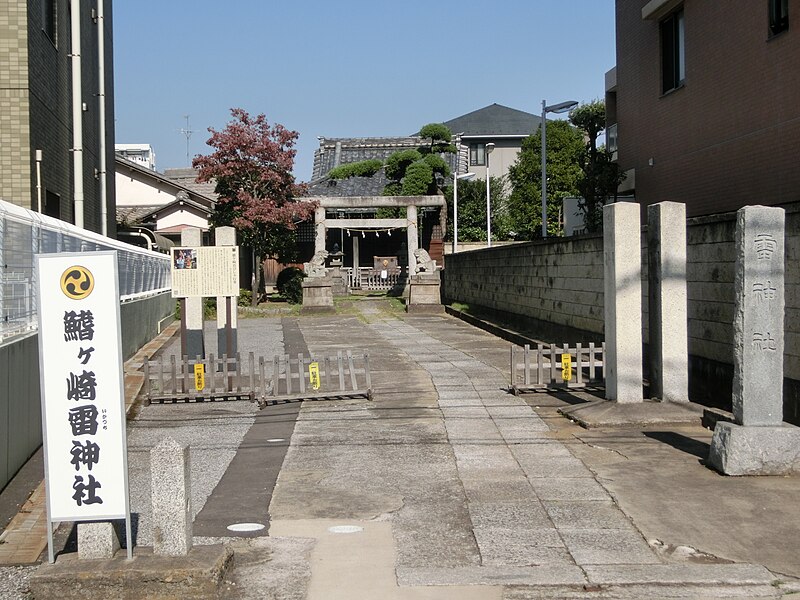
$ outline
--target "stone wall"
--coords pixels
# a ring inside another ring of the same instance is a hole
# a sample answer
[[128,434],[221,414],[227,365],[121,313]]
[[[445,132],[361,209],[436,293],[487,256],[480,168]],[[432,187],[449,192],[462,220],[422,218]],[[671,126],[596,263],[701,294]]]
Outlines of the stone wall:
[[[602,236],[581,236],[525,243],[448,255],[443,284],[445,302],[459,302],[538,324],[547,342],[589,341],[601,339],[603,334],[603,273]],[[689,219],[687,230],[688,337],[690,360],[690,395],[693,400],[729,408],[733,371],[733,301],[735,213]],[[800,421],[800,202],[786,206],[786,294],[784,376],[785,418],[794,422]],[[643,339],[647,343],[646,241],[643,232]]]

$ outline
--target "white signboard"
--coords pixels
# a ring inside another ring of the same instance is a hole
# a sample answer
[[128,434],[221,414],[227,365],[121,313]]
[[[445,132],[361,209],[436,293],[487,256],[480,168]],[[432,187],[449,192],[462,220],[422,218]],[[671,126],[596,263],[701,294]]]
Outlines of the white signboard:
[[172,297],[210,297],[223,296],[238,297],[240,288],[239,281],[239,246],[209,246],[207,247],[186,247],[172,248]]
[[129,517],[123,377],[120,330],[117,261],[116,251],[36,255],[37,266],[40,370],[47,503],[49,521],[103,520]]

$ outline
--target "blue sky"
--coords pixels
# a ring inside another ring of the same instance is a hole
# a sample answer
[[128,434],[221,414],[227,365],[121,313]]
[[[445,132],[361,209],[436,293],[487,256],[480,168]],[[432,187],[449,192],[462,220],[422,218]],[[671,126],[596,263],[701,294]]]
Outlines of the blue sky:
[[114,3],[116,143],[150,143],[156,151],[157,169],[186,166],[185,115],[190,115],[190,156],[209,152],[207,127],[224,128],[231,107],[241,107],[300,132],[294,173],[299,181],[309,180],[318,136],[339,137],[408,135],[426,123],[445,121],[493,103],[539,114],[543,97],[550,103],[569,99],[587,102],[604,96],[604,73],[615,65],[614,0],[503,0],[492,2],[457,0],[383,2],[359,0],[320,1],[314,0],[139,0]]

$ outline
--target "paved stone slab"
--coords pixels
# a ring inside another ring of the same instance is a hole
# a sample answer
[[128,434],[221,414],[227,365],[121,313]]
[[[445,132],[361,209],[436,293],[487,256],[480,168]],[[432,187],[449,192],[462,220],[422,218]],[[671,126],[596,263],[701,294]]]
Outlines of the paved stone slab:
[[597,564],[622,564],[626,565],[643,564],[659,564],[659,560],[638,532],[632,528],[628,530],[600,529],[560,529],[559,533],[575,561],[582,566]]
[[479,419],[488,417],[486,409],[482,406],[442,406],[441,411],[442,415],[445,419],[454,418]]
[[609,496],[607,491],[593,479],[583,478],[542,478],[529,480],[540,500],[547,500],[608,500]]
[[503,439],[500,433],[493,423],[487,421],[459,418],[448,418],[445,424],[448,437],[451,443],[468,443],[472,442],[493,443],[500,443]]
[[601,400],[584,403],[561,408],[558,412],[588,429],[595,428],[637,428],[653,426],[669,426],[685,424],[701,424],[703,407],[690,402],[668,402],[646,401],[635,403],[619,403]]
[[568,457],[555,457],[544,460],[540,458],[533,459],[529,454],[519,460],[519,464],[529,478],[550,478],[554,477],[561,478],[592,478],[593,474],[585,467],[581,461],[576,458]]
[[398,583],[403,586],[493,585],[534,585],[541,586],[574,585],[580,586],[586,583],[582,569],[575,565],[564,564],[560,565],[545,565],[533,567],[501,566],[473,567],[458,567],[450,569],[422,568],[397,568]]
[[475,503],[482,503],[513,504],[530,502],[532,498],[531,485],[522,475],[503,479],[497,477],[485,480],[469,479],[462,481],[464,489],[471,506]]
[[629,529],[633,527],[626,515],[610,500],[586,501],[581,502],[569,500],[542,500],[543,504],[547,513],[557,528],[568,528],[581,529],[585,528],[604,529]]
[[556,529],[551,527],[543,528],[527,528],[523,529],[498,527],[474,527],[474,535],[481,553],[482,565],[505,565],[534,566],[548,564],[567,564],[571,562],[571,558],[564,545]]
[[472,522],[475,528],[495,528],[538,529],[552,527],[553,524],[548,514],[540,503],[536,499],[532,499],[527,502],[523,501],[506,504],[499,502],[470,502],[469,507]]
[[769,585],[777,580],[764,566],[748,564],[665,564],[643,565],[625,564],[627,565],[588,565],[583,567],[591,583],[604,584],[643,584],[656,582],[669,585],[680,584],[724,584],[733,586],[742,585],[764,584]]

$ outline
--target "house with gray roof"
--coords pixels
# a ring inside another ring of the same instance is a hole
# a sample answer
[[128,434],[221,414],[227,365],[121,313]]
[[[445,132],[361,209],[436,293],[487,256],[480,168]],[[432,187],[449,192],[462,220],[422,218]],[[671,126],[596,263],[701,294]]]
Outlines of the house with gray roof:
[[[504,106],[495,103],[488,106],[444,122],[454,135],[459,136],[461,144],[468,156],[467,165],[470,172],[474,172],[479,179],[486,179],[487,161],[490,176],[497,177],[506,175],[510,166],[516,161],[524,139],[537,131],[541,124],[541,116]],[[495,145],[487,160],[486,147],[490,143]]]

